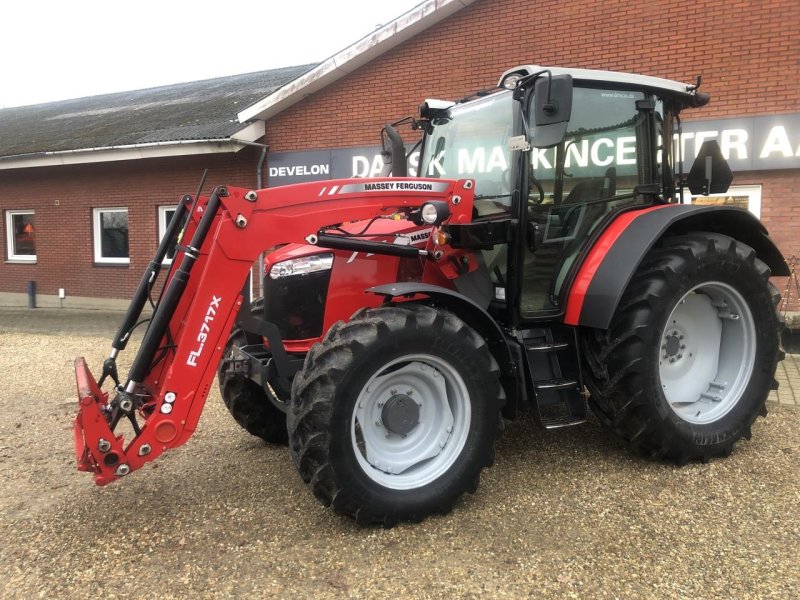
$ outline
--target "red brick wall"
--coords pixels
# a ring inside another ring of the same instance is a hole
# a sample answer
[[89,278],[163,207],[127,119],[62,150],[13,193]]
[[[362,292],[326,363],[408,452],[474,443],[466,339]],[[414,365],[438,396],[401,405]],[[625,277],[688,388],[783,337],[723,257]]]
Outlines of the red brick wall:
[[[378,144],[380,126],[388,120],[416,113],[419,102],[426,97],[456,98],[494,85],[504,69],[524,62],[628,71],[692,82],[699,73],[704,76],[703,90],[712,94],[711,104],[703,110],[686,112],[685,119],[800,112],[800,3],[796,0],[700,0],[693,2],[656,0],[591,2],[584,0],[480,0],[269,121],[266,139],[273,152]],[[36,279],[41,293],[52,294],[64,286],[69,294],[119,298],[131,292],[154,249],[157,238],[157,204],[172,203],[184,193],[193,193],[204,166],[212,167],[209,186],[219,183],[254,185],[257,150],[250,149],[233,156],[210,156],[149,160],[70,167],[0,171],[0,208],[34,208],[41,235],[37,241],[38,265],[0,264],[0,291],[25,292],[25,281]],[[762,218],[786,256],[800,255],[798,171],[740,174],[735,182],[763,184]],[[132,265],[125,267],[92,266],[91,207],[129,205]],[[1,227],[0,240],[5,254],[5,227]]]
[[[381,124],[398,117],[416,114],[419,102],[426,97],[457,99],[468,93],[496,85],[499,76],[506,68],[526,63],[626,71],[690,82],[703,75],[702,90],[711,94],[711,103],[706,108],[684,112],[684,120],[800,112],[800,2],[796,0],[697,0],[692,2],[655,0],[593,2],[585,0],[538,1],[524,0],[480,0],[267,122],[267,140],[273,152],[343,146],[377,145]],[[734,183],[762,183],[762,219],[787,257],[800,254],[800,171],[781,171],[738,175]]]
[[527,63],[627,71],[691,82],[701,73],[704,78],[702,90],[713,95],[710,106],[686,115],[706,118],[759,114],[800,112],[800,3],[796,0],[733,1],[707,0],[685,1],[626,0],[586,1],[480,0],[272,119],[267,125],[267,139],[273,151],[344,146],[375,145],[380,125],[393,118],[416,113],[419,102],[426,97],[459,98],[469,92],[492,87],[507,67]]
[[[155,250],[158,240],[158,205],[176,204],[182,195],[195,193],[204,169],[209,169],[205,190],[206,194],[215,185],[224,184],[255,187],[258,149],[246,149],[235,155],[209,155],[116,162],[85,165],[0,171],[0,208],[5,209],[33,209],[35,213],[37,264],[30,265],[7,263],[5,215],[0,233],[3,255],[0,265],[0,292],[25,293],[28,280],[37,281],[37,293],[57,294],[59,286],[65,288],[68,295],[107,298],[123,298],[132,294]],[[105,207],[128,207],[130,264],[121,266],[95,265],[93,259],[92,209]]]
[[[734,184],[744,185],[749,184],[757,184],[762,186],[761,220],[767,228],[771,236],[791,264],[797,261],[796,267],[797,275],[800,276],[800,173],[796,171],[773,171],[736,174]],[[793,311],[800,311],[800,301],[794,279],[787,290],[787,279],[775,277],[773,283],[785,298],[788,294],[788,302],[782,304],[785,309]]]

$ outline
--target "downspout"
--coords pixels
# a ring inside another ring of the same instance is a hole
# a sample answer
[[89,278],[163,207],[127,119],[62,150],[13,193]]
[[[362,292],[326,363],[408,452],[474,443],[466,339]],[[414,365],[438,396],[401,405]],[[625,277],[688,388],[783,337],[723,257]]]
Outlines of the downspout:
[[[256,177],[256,189],[262,189],[263,187],[262,176],[263,168],[269,147],[269,145],[237,139],[238,138],[231,138],[231,140],[248,146],[258,147],[262,149],[257,166]],[[264,254],[260,253],[258,260],[258,290],[260,298],[264,296],[263,282],[264,262]]]
[[229,139],[234,142],[249,146],[261,148],[261,154],[257,165],[256,180],[256,189],[263,189],[262,180],[262,173],[263,167],[269,147],[269,144],[264,144],[242,140],[233,137]]

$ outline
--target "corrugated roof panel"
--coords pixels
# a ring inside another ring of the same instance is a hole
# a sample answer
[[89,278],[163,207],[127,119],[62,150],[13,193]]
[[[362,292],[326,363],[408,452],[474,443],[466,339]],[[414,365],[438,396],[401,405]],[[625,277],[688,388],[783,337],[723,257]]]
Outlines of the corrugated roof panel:
[[99,148],[146,143],[227,138],[243,128],[237,119],[237,112],[307,71],[316,65],[297,66],[139,90],[74,99],[30,106],[0,109],[0,157],[4,157],[90,148]]

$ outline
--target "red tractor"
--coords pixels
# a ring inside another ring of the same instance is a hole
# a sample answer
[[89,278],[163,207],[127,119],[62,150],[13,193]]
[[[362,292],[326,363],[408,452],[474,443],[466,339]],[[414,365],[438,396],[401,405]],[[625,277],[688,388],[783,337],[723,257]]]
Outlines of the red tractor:
[[[270,442],[287,442],[300,474],[320,500],[361,523],[394,524],[448,511],[464,492],[476,490],[481,470],[491,464],[504,419],[530,409],[547,429],[584,422],[588,403],[603,424],[641,453],[682,463],[727,455],[765,408],[781,353],[778,296],[769,275],[789,275],[783,257],[757,219],[740,208],[680,204],[685,184],[696,194],[726,191],[732,175],[716,144],[706,142],[687,177],[682,172],[679,113],[709,101],[696,87],[659,78],[599,71],[521,66],[504,73],[497,88],[460,103],[426,100],[413,124],[422,132],[418,177],[407,177],[407,152],[395,128],[388,125],[390,177],[319,182],[252,191],[217,186],[209,197],[184,197],[135,295],[97,383],[81,358],[75,362],[80,408],[74,427],[78,469],[92,472],[100,485],[122,477],[191,437],[216,373],[226,405],[242,427]],[[182,233],[159,300],[125,382],[118,380],[115,357],[124,349],[175,235]],[[263,297],[250,304],[246,284],[251,266],[264,252]],[[112,395],[101,390],[107,376],[116,382]]]

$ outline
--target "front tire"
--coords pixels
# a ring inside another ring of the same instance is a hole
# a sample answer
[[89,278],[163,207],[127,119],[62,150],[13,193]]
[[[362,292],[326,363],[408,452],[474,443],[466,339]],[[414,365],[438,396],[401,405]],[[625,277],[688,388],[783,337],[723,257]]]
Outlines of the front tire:
[[770,271],[750,247],[722,234],[699,232],[664,239],[643,260],[623,296],[608,330],[583,332],[582,342],[593,411],[616,435],[647,455],[672,459],[680,464],[729,454],[737,440],[750,437],[752,424],[759,415],[766,415],[765,401],[770,390],[777,387],[774,375],[777,363],[783,356],[779,346],[781,325],[776,309],[780,296],[769,282]]
[[361,310],[347,323],[335,324],[322,343],[311,348],[302,371],[295,377],[288,420],[291,455],[300,474],[319,500],[362,524],[379,523],[389,527],[399,521],[419,521],[433,513],[447,513],[463,493],[476,491],[481,470],[494,462],[494,444],[503,429],[500,411],[504,402],[498,367],[482,338],[451,312],[411,303]]
[[[223,402],[236,422],[249,433],[273,444],[286,444],[288,440],[285,412],[277,407],[288,404],[288,397],[284,397],[276,388],[265,389],[252,380],[239,373],[232,374],[227,372],[229,361],[235,357],[235,348],[244,346],[248,344],[247,334],[239,328],[234,328],[228,338],[218,370],[218,379]],[[259,318],[263,313],[264,299],[259,297],[251,304],[251,314]]]

